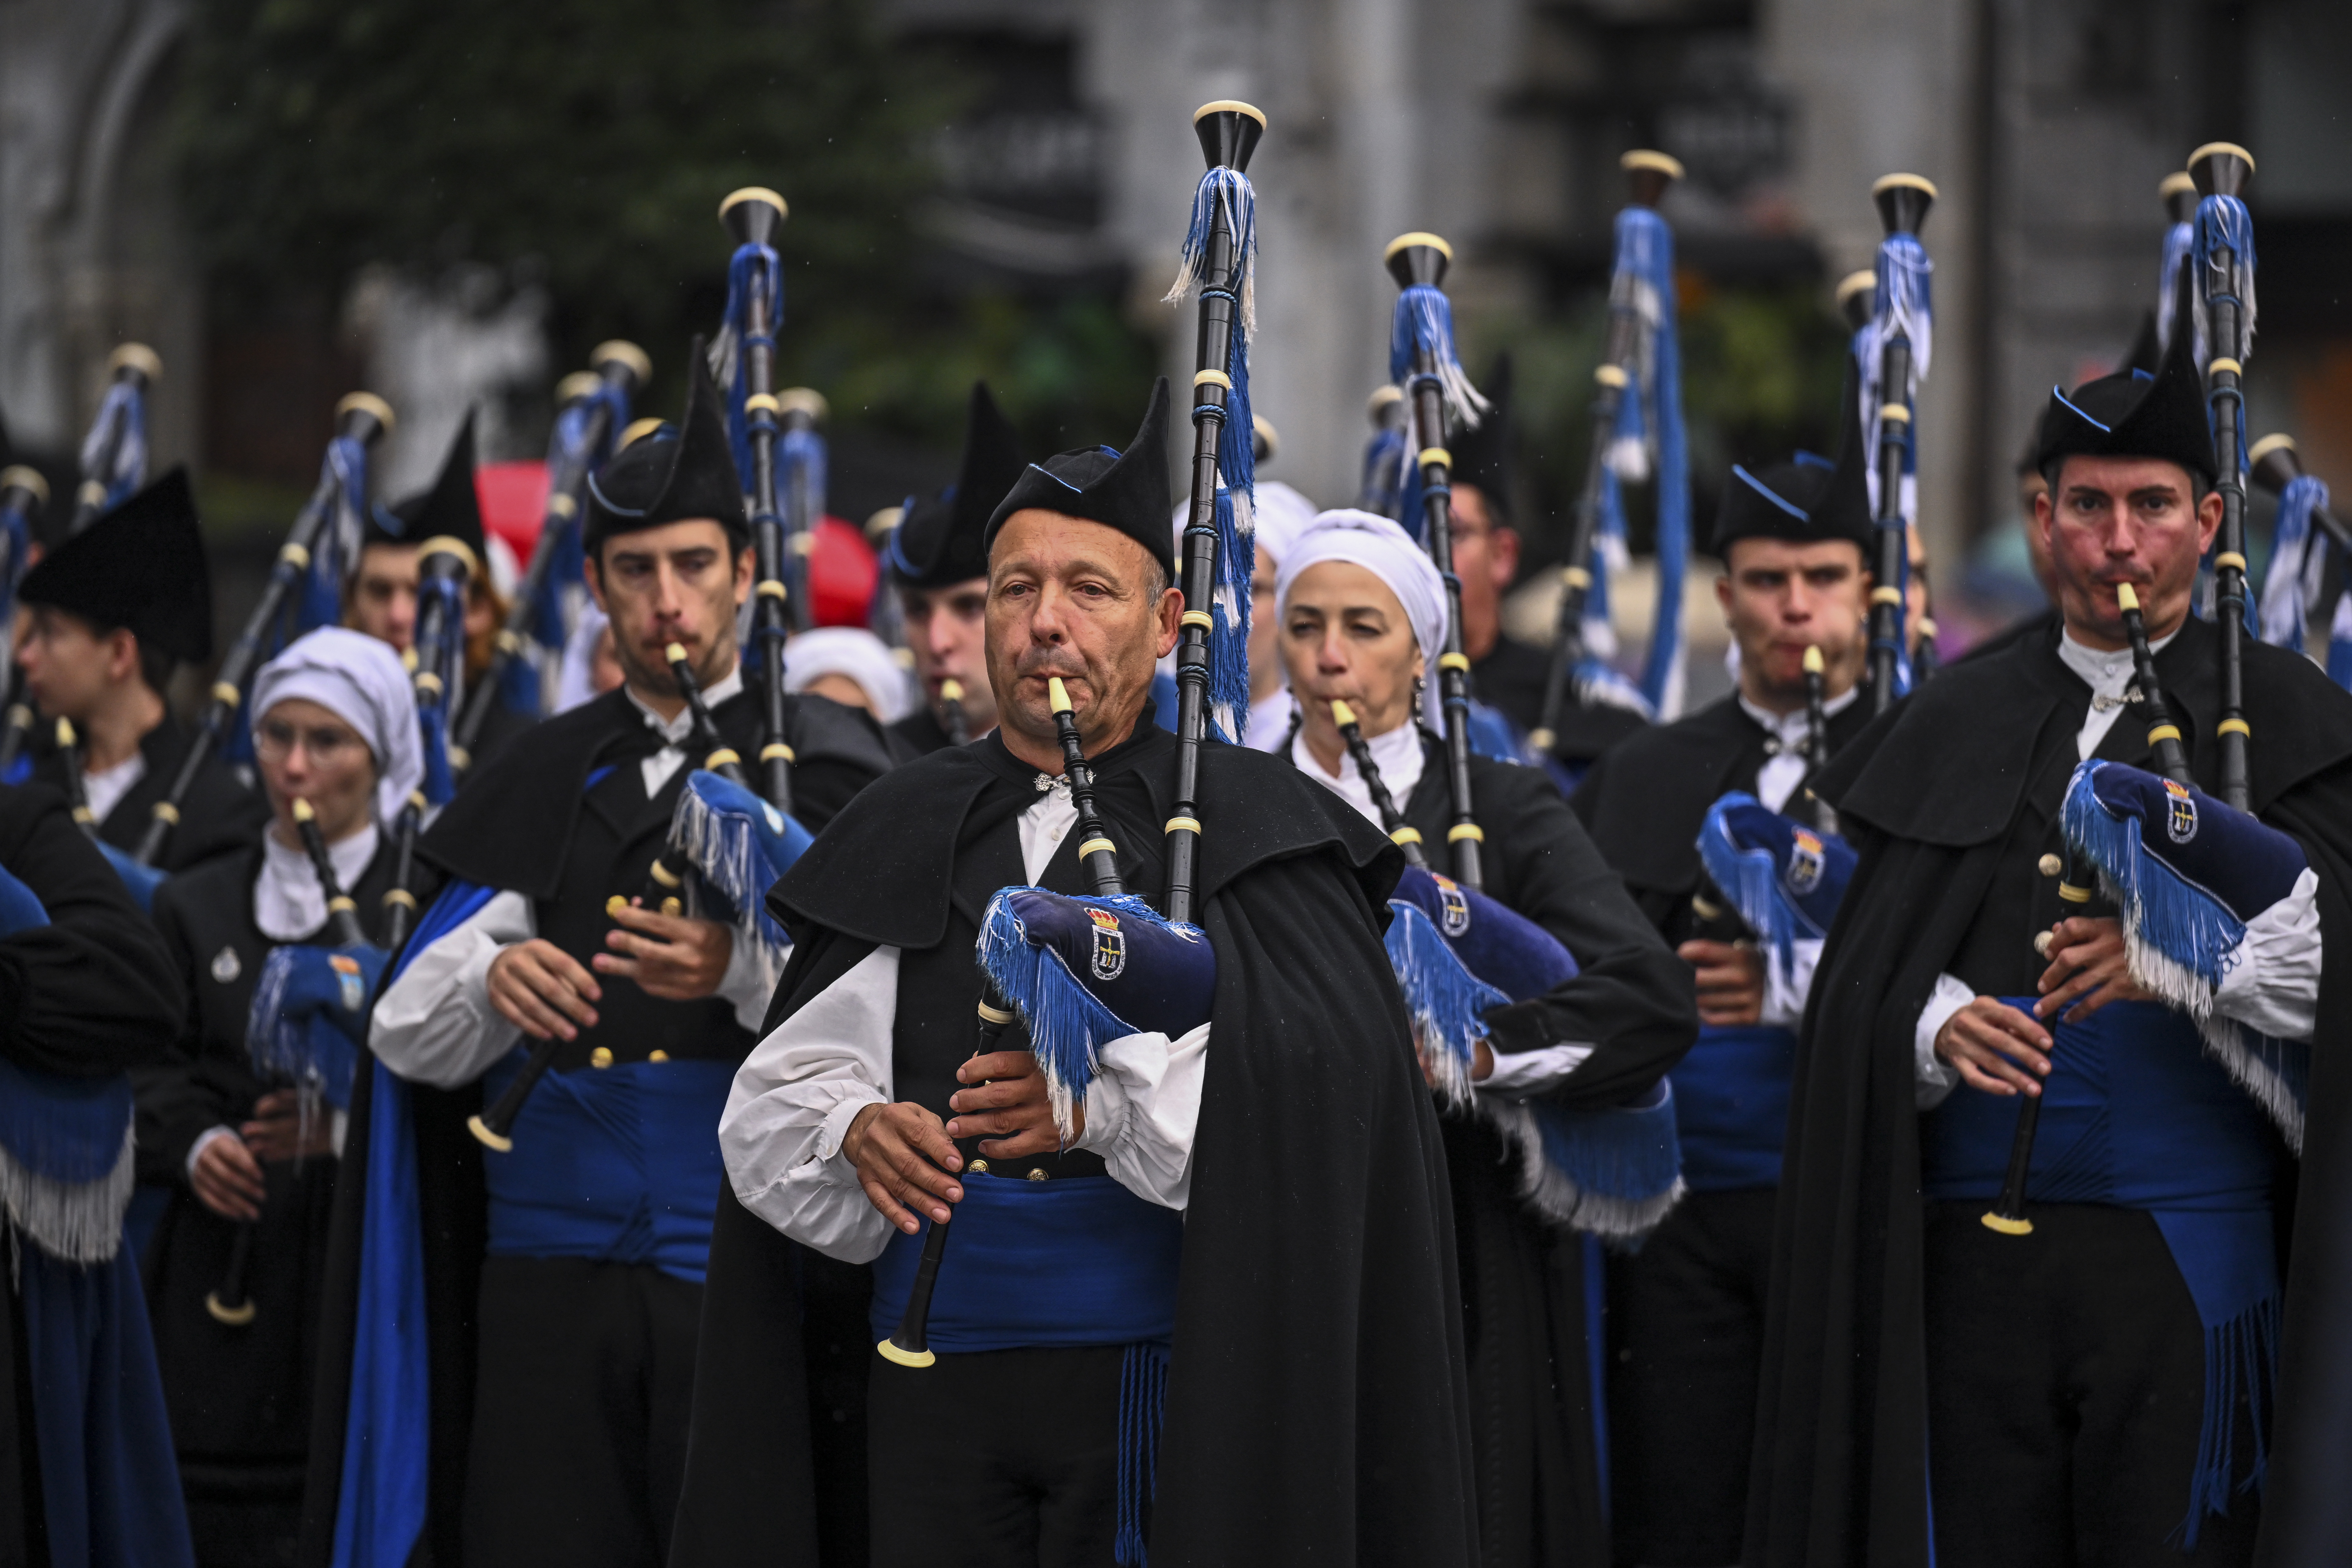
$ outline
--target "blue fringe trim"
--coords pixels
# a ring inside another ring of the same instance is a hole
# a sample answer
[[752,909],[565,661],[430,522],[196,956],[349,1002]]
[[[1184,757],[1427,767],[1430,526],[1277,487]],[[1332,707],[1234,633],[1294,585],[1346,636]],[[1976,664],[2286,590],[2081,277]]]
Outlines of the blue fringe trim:
[[1407,1013],[1419,1032],[1423,1058],[1444,1101],[1456,1108],[1471,1104],[1474,1092],[1471,1075],[1475,1042],[1490,1035],[1483,1013],[1509,1002],[1507,994],[1473,975],[1419,907],[1393,899],[1388,904],[1392,916],[1384,940],[1390,961],[1403,994]]
[[[1069,972],[1056,950],[1030,941],[1022,921],[1008,901],[1011,895],[1036,891],[1028,886],[1002,889],[991,900],[981,923],[977,957],[982,970],[1026,1025],[1032,1049],[1046,1079],[1057,1123],[1066,1140],[1073,1134],[1071,1107],[1083,1100],[1095,1072],[1099,1047],[1138,1030],[1114,1014]],[[1066,902],[1110,910],[1125,919],[1194,934],[1198,929],[1168,921],[1138,894],[1066,897]]]
[[1128,1345],[1122,1365],[1118,1458],[1118,1524],[1114,1547],[1115,1562],[1122,1568],[1148,1568],[1144,1514],[1156,1497],[1156,1466],[1164,1416],[1170,1347],[1151,1341]]
[[[2267,1436],[2281,1331],[2282,1302],[2273,1294],[2227,1321],[2205,1329],[2203,1413],[2188,1515],[2168,1540],[2185,1552],[2195,1550],[2205,1514],[2227,1518],[2232,1494],[2258,1492],[2267,1469]],[[2233,1479],[2238,1404],[2243,1395],[2255,1445],[2252,1462],[2242,1482]]]

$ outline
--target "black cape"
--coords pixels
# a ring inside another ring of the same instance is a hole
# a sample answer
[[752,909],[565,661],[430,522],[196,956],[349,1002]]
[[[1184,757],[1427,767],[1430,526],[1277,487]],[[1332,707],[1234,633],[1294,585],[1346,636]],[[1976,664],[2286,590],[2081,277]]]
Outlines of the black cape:
[[[65,796],[43,785],[0,787],[0,862],[41,900],[50,922],[0,938],[0,1054],[24,1067],[70,1077],[104,1078],[163,1058],[172,1047],[185,1004],[177,973],[153,928],[139,912],[112,868],[75,826]],[[0,1283],[0,1565],[39,1564],[49,1561],[30,1393],[28,1354],[13,1279]]]
[[[2054,880],[2032,874],[2033,858],[2058,845],[2052,816],[2072,767],[2089,689],[2057,658],[2055,632],[1949,668],[1870,728],[1827,769],[1821,785],[1861,856],[1814,983],[1799,1050],[1777,1228],[1744,1560],[1759,1568],[1926,1567],[1928,1552],[1922,1225],[1912,1034],[1938,973],[2012,966],[2010,982],[2040,971],[2027,939],[2056,911]],[[2297,1397],[2309,1365],[2341,1334],[2342,1213],[2328,1200],[2342,1188],[2352,1046],[2352,951],[2327,944],[2313,1048],[2304,1162],[2287,1267],[2285,1334],[2269,1473],[2270,1500],[2281,1510],[2341,1483],[2295,1446],[2313,1403]],[[2248,641],[2244,709],[2252,727],[2252,805],[2263,820],[2298,838],[2318,875],[2323,929],[2352,931],[2352,701],[2305,658]],[[2194,618],[2157,658],[2158,675],[2200,784],[2210,789],[2217,758],[2218,633]],[[2126,712],[2095,754],[2147,764],[2143,718]]]
[[[1598,1568],[1611,1560],[1588,1341],[1601,1326],[1587,1321],[1586,1239],[1532,1213],[1517,1190],[1515,1156],[1484,1119],[1444,1116],[1463,1300],[1482,1555],[1488,1567]],[[1624,1103],[1651,1088],[1687,1050],[1697,1032],[1692,973],[1656,934],[1542,771],[1473,756],[1470,775],[1477,820],[1486,835],[1485,890],[1556,936],[1578,960],[1579,973],[1548,994],[1487,1014],[1496,1051],[1526,1051],[1569,1040],[1597,1042],[1596,1050],[1548,1099],[1580,1110]],[[1424,767],[1402,814],[1430,845],[1442,845],[1453,817],[1442,743],[1423,734]]]
[[[600,765],[627,766],[652,748],[642,715],[618,689],[533,727],[530,741],[482,763],[420,842],[418,857],[442,876],[524,893],[540,906],[542,933],[562,944],[547,917],[602,921],[603,895],[621,889],[611,879],[598,881],[593,910],[549,907],[570,875],[583,820],[597,806],[587,799],[587,781]],[[416,1142],[431,1398],[426,1539],[438,1562],[461,1562],[460,1521],[472,1424],[477,1297],[488,1224],[479,1146],[466,1129],[466,1118],[482,1109],[478,1084],[446,1090],[409,1085]],[[364,1214],[364,1181],[341,1183],[328,1259],[299,1563],[322,1564],[331,1560],[342,1461]],[[872,716],[816,697],[786,698],[786,735],[798,758],[793,772],[793,816],[816,831],[893,761]],[[723,739],[747,758],[758,752],[759,705],[746,691],[716,705],[712,715]],[[373,1059],[362,1056],[342,1160],[349,1170],[366,1170]],[[649,831],[623,844],[628,879],[639,886],[655,841]],[[565,1071],[584,1060],[585,1040],[568,1044],[554,1068]],[[652,1039],[615,1040],[620,1059],[640,1057]],[[611,1027],[626,999],[614,997],[600,1027]],[[672,801],[687,774],[682,768],[662,792]]]
[[[209,1317],[204,1298],[221,1282],[237,1227],[200,1203],[185,1180],[186,1156],[196,1137],[213,1125],[239,1126],[269,1087],[251,1067],[247,1027],[255,987],[268,952],[282,944],[264,935],[253,919],[253,895],[265,854],[259,844],[168,880],[157,892],[153,917],[190,1001],[173,1063],[136,1073],[141,1181],[168,1184],[173,1197],[141,1262],[153,1335],[200,1554],[246,1561],[280,1560],[293,1549],[305,1473],[320,1300],[339,1163],[332,1157],[264,1166],[267,1197],[253,1236],[246,1281],[258,1314],[250,1325],[227,1329]],[[394,853],[388,836],[351,892],[364,924],[380,925],[383,893],[394,884]],[[323,923],[302,942],[331,942]]]
[[[200,768],[159,865],[173,874],[257,842],[270,817],[266,799],[239,777],[235,768],[214,754]],[[168,714],[140,741],[146,770],[98,825],[99,837],[125,851],[135,850],[150,826],[155,804],[166,797],[194,741],[188,731]],[[61,791],[67,784],[60,754],[50,742],[36,752],[32,777]]]
[[[1200,919],[1219,956],[1213,1039],[1198,1128],[1150,1551],[1157,1568],[1254,1561],[1467,1564],[1477,1559],[1454,1249],[1441,1139],[1380,936],[1381,909],[1402,859],[1376,830],[1277,757],[1213,744],[1201,754]],[[793,1245],[722,1194],[706,1300],[694,1424],[672,1563],[680,1566],[812,1561],[810,1428]],[[770,1027],[883,942],[915,951],[972,939],[977,912],[954,863],[968,821],[1000,820],[1034,800],[1033,773],[992,739],[910,763],[860,796],[778,887],[770,902],[800,938]],[[1131,887],[1157,888],[1176,742],[1145,718],[1133,739],[1097,759],[1099,805]]]
[[[1703,873],[1696,844],[1706,812],[1726,792],[1752,789],[1769,754],[1768,731],[1743,710],[1736,696],[1728,696],[1672,723],[1650,728],[1611,751],[1588,772],[1572,798],[1572,805],[1655,927],[1675,944],[1692,935],[1691,899]],[[1867,689],[1826,721],[1827,739],[1833,756],[1867,728],[1872,715]]]

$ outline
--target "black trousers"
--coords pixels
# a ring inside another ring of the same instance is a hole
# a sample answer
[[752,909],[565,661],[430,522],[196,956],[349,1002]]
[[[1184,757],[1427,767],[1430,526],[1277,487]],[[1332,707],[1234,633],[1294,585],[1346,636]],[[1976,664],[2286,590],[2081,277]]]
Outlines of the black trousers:
[[1636,1252],[1611,1261],[1609,1411],[1611,1416],[1614,1557],[1623,1568],[1723,1568],[1739,1562],[1777,1190],[1688,1194]]
[[[2194,1303],[2150,1215],[2101,1205],[2033,1204],[2030,1237],[2003,1237],[1981,1226],[1982,1202],[1928,1205],[1925,1253],[1931,1489],[1939,1568],[2210,1568],[2250,1563],[2259,1510],[2255,1496],[2236,1496],[2226,1518],[2205,1516],[2193,1553],[2179,1549],[2204,1413],[2204,1341]],[[2242,1472],[2252,1451],[2251,1414],[2241,1405],[2236,1448]]]
[[873,1355],[868,1401],[872,1568],[1111,1568],[1117,1525],[1118,1406],[1125,1346],[940,1354],[933,1367],[909,1370]]
[[477,1395],[464,1506],[466,1561],[475,1564],[564,1563],[570,1568],[658,1568],[666,1557],[683,1475],[702,1289],[646,1266],[559,1259],[487,1258],[481,1277]]

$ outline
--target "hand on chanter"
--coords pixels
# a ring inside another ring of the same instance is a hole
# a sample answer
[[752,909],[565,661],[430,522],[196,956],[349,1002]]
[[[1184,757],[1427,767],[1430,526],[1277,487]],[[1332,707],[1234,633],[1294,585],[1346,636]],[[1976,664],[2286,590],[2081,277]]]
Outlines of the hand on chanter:
[[[949,1101],[955,1117],[946,1124],[947,1136],[954,1139],[982,1138],[978,1152],[992,1160],[1060,1150],[1063,1141],[1053,1117],[1046,1080],[1032,1051],[1012,1050],[975,1056],[957,1069],[959,1082],[972,1086],[957,1091]],[[1082,1097],[1072,1104],[1073,1140],[1084,1133],[1085,1105]]]
[[708,920],[662,914],[634,903],[611,909],[617,929],[607,933],[606,942],[612,952],[594,955],[593,965],[598,973],[635,980],[650,996],[675,1001],[697,1000],[716,994],[732,954],[733,931],[730,926]]
[[1965,1082],[1981,1091],[2004,1096],[2041,1093],[2040,1079],[2051,1071],[2048,1053],[2053,1046],[2049,1033],[2034,1017],[1992,996],[1978,995],[1950,1016],[1938,1032],[1934,1044],[1935,1054],[1957,1069]]
[[1700,1021],[1705,1025],[1733,1027],[1753,1026],[1760,1021],[1765,994],[1765,973],[1761,951],[1752,944],[1694,940],[1679,945],[1676,954],[1694,967]]
[[843,1141],[842,1152],[857,1170],[860,1184],[874,1206],[898,1229],[912,1235],[921,1226],[913,1208],[919,1207],[938,1224],[951,1218],[949,1205],[961,1201],[963,1189],[950,1173],[961,1170],[962,1159],[934,1113],[913,1102],[869,1105],[856,1113]]
[[2060,1016],[2068,1023],[2084,1021],[2112,1002],[2153,1000],[2130,976],[2120,921],[2115,918],[2074,917],[2060,921],[2053,928],[2046,955],[2052,960],[2037,984],[2042,995],[2033,1011],[2039,1019]]

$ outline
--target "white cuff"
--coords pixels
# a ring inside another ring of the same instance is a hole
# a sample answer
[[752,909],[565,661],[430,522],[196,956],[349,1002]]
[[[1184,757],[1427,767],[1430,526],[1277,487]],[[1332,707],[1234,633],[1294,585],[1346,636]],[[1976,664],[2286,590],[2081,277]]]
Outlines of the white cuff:
[[1765,993],[1759,1021],[1763,1026],[1794,1029],[1801,1025],[1811,984],[1825,943],[1822,939],[1800,938],[1792,941],[1790,961],[1784,971],[1775,953],[1767,952],[1765,965]]
[[1523,1052],[1496,1053],[1491,1075],[1473,1085],[1476,1090],[1521,1100],[1555,1089],[1591,1055],[1596,1047],[1591,1044],[1564,1043]]
[[2288,896],[2248,922],[2244,938],[2223,963],[2223,977],[2215,994],[2216,1011],[2255,1031],[2281,1039],[2308,1040],[2315,1031],[2323,952],[2315,870],[2305,868]]
[[184,1173],[192,1184],[198,1159],[204,1150],[218,1138],[237,1136],[234,1129],[226,1125],[216,1125],[204,1131],[194,1140],[184,1163]]
[[1915,1033],[1915,1102],[1920,1110],[1931,1110],[1941,1103],[1960,1080],[1957,1070],[1936,1055],[1935,1039],[1950,1018],[1975,999],[1974,990],[1947,973],[1938,974],[1934,990],[1922,1010]]
[[1204,1023],[1174,1040],[1158,1032],[1138,1033],[1109,1042],[1097,1052],[1098,1069],[1087,1088],[1085,1130],[1072,1146],[1100,1153],[1111,1176],[1146,1200],[1181,1211],[1188,1205],[1192,1143],[1199,1112],[1210,1026]]

